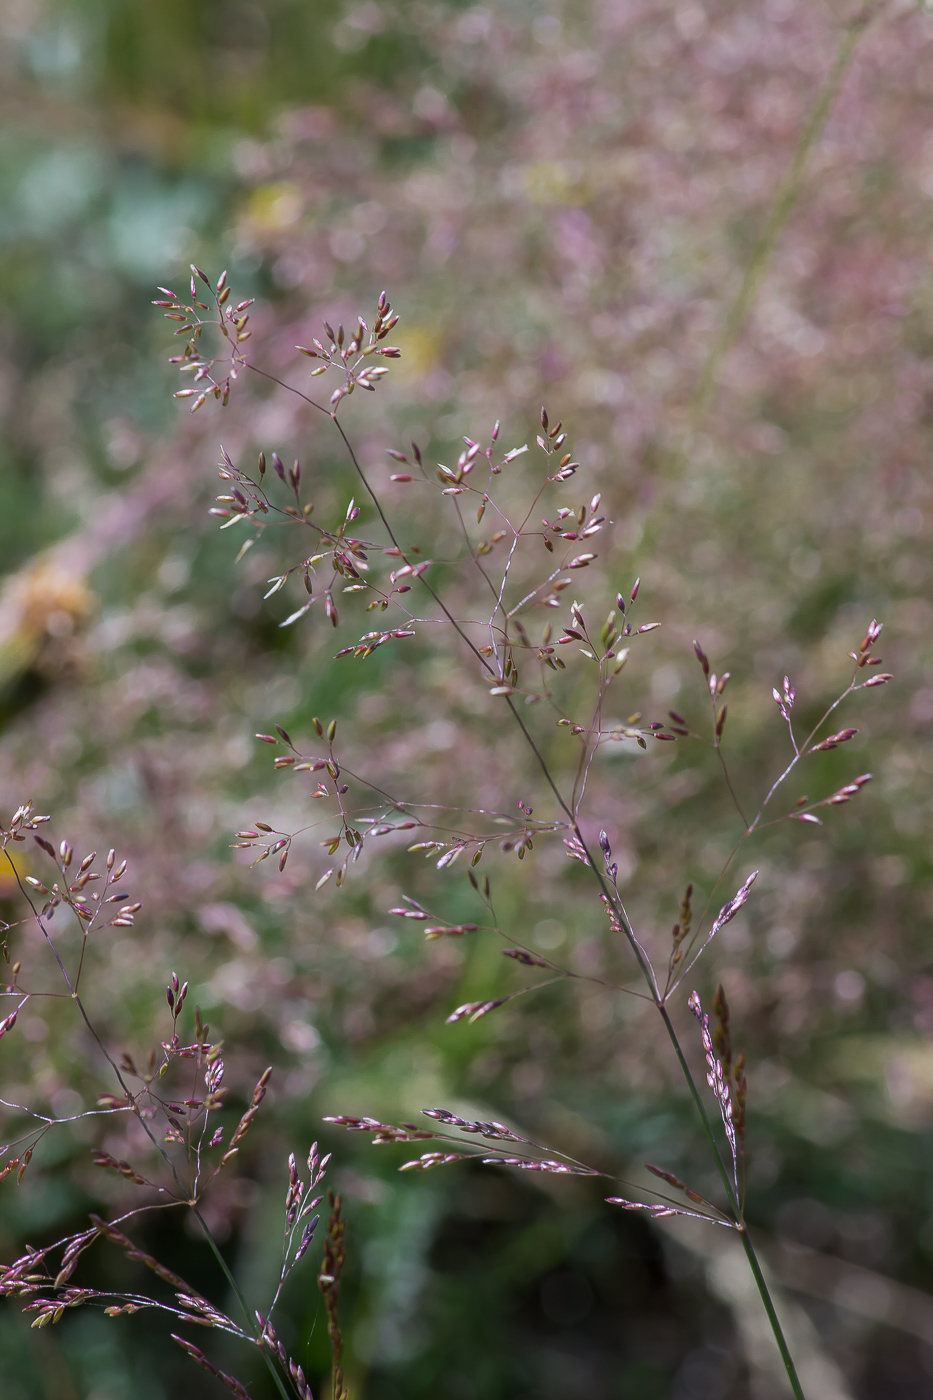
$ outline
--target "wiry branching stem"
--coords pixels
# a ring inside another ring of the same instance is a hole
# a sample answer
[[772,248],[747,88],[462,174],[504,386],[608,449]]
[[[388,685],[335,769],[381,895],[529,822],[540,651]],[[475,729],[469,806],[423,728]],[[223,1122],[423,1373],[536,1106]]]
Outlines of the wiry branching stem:
[[[614,911],[640,968],[663,1021],[694,1104],[697,1109],[736,1220],[745,1251],[796,1400],[805,1400],[801,1384],[743,1216],[742,1206],[722,1156],[707,1112],[669,1015],[650,963],[633,929],[620,899],[601,871],[584,838],[571,806],[563,796],[538,745],[509,695],[506,700],[511,715],[536,759],[547,782],[562,811],[567,815],[572,830],[598,883],[602,896]],[[365,476],[342,426],[336,423],[354,466],[370,495],[393,544],[398,543],[376,493]],[[488,670],[492,669],[450,613],[432,586],[422,575],[420,581],[451,622],[457,632]]]
[[[170,1204],[187,1205],[198,1223],[243,1313],[251,1338],[260,1350],[265,1365],[282,1400],[290,1400],[290,1396],[274,1363],[263,1343],[263,1333],[250,1309],[240,1286],[224,1257],[196,1199],[191,1198],[180,1177],[174,1161],[154,1133],[138,1107],[120,1067],[114,1059],[90,1018],[77,989],[77,978],[72,980],[43,920],[8,851],[4,848],[4,855],[21,893],[31,909],[35,920],[54,958],[85,1025],[115,1075],[129,1107],[133,1108],[137,1120],[156,1151],[168,1168],[180,1194],[179,1199]],[[83,966],[87,937],[85,931],[79,968]]]
[[659,1011],[715,1159],[718,1172],[738,1223],[738,1231],[790,1383],[795,1400],[805,1400],[804,1393],[766,1281],[764,1276],[745,1221],[741,1203],[737,1197],[732,1179],[722,1155],[704,1102],[687,1061],[666,1007],[660,1004]]
[[[425,565],[415,566],[402,546],[376,490],[371,483],[337,414],[341,398],[352,390],[354,369],[350,364],[363,342],[364,324],[361,320],[359,333],[346,348],[342,326],[336,338],[327,326],[332,341],[330,351],[316,341],[317,352],[305,352],[337,369],[343,365],[347,375],[346,386],[338,390],[328,407],[252,363],[233,345],[230,364],[246,368],[295,394],[316,411],[330,417],[342,441],[353,471],[367,494],[392,544],[391,553],[398,555],[404,562],[407,572],[415,576],[458,637],[466,646],[485,674],[495,678],[498,686],[492,692],[503,697],[511,717],[518,728],[572,834],[576,851],[595,878],[601,897],[612,914],[614,924],[627,940],[664,1025],[714,1158],[739,1233],[794,1395],[797,1400],[803,1400],[803,1392],[765,1279],[749,1235],[736,1175],[730,1174],[720,1149],[712,1123],[671,1020],[667,1005],[670,994],[676,988],[726,916],[725,909],[697,952],[690,957],[700,930],[695,930],[692,941],[687,938],[683,951],[684,961],[675,977],[673,960],[663,990],[659,985],[652,964],[630,921],[616,885],[614,868],[609,865],[608,842],[604,850],[608,875],[604,874],[594,853],[590,850],[582,832],[578,813],[591,755],[587,746],[594,730],[598,733],[604,689],[602,668],[599,702],[594,723],[587,732],[572,794],[566,797],[550,769],[548,762],[513,698],[513,690],[502,684],[514,663],[509,660],[512,642],[509,636],[509,625],[512,615],[505,610],[504,590],[516,543],[525,525],[513,532],[513,542],[500,587],[497,591],[466,536],[471,560],[493,592],[497,604],[489,624],[492,646],[480,648],[469,635],[469,623],[464,624],[457,618],[425,575]],[[691,408],[690,426],[695,431],[708,413],[717,389],[724,361],[743,333],[783,231],[799,200],[813,153],[817,146],[855,55],[860,41],[872,21],[881,11],[877,8],[866,8],[842,30],[834,57],[818,93],[798,142],[790,168],[776,192],[734,298],[726,311],[719,334],[715,339],[703,368]],[[714,714],[715,746],[726,782],[745,829],[739,845],[759,828],[764,810],[774,793],[790,774],[808,746],[801,750],[795,745],[794,758],[768,794],[762,807],[749,823],[745,817],[720,750],[720,740],[725,717],[725,707],[717,713],[714,690],[710,690]],[[225,397],[229,391],[229,379],[223,388],[219,381],[209,380],[215,397]],[[501,637],[497,636],[493,622],[499,611],[503,611],[505,622]],[[225,328],[222,304],[218,299],[217,308],[221,316],[220,329],[229,342],[232,333]],[[339,801],[341,817],[347,834],[347,814]],[[203,374],[210,373],[214,362],[203,361]],[[197,320],[200,334],[200,322],[195,312],[188,308],[193,324]],[[380,300],[380,319],[386,304],[384,296]],[[357,383],[366,389],[374,386],[359,379]],[[287,845],[283,839],[271,848],[278,849]],[[548,430],[546,415],[541,415],[546,435]],[[292,482],[297,506],[297,478]],[[539,442],[550,455],[551,448],[539,438]],[[739,893],[744,899],[750,879]],[[379,350],[374,338],[368,350]],[[193,407],[199,407],[206,395],[201,395]],[[484,493],[479,519],[487,499]],[[335,1353],[335,1369],[339,1362],[339,1354]],[[838,800],[847,800],[843,794],[837,794]],[[737,896],[733,910],[740,906]],[[335,1390],[340,1388],[335,1379]]]
[[[505,697],[510,714],[537,763],[560,809],[565,815],[585,863],[594,876],[604,900],[613,913],[628,942],[663,1021],[716,1162],[752,1271],[796,1400],[804,1400],[803,1393],[779,1320],[745,1223],[741,1203],[720,1151],[710,1120],[666,1007],[666,996],[659,987],[652,965],[633,928],[617,891],[602,872],[582,833],[573,803],[565,798],[543,754],[511,697]],[[330,414],[343,442],[353,468],[368,494],[395,549],[408,562],[378,495],[365,474],[346,432],[334,414]],[[488,674],[495,675],[495,671],[451,612],[430,582],[421,574],[418,581],[425,588],[450,624]],[[295,390],[311,406],[325,412],[322,405]]]

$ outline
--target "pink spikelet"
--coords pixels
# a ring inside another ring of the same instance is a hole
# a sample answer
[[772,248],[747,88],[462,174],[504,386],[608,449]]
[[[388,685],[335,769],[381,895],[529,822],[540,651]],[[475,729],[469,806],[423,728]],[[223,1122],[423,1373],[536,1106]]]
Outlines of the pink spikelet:
[[707,1065],[707,1082],[719,1106],[724,1128],[730,1147],[733,1166],[733,1178],[737,1198],[739,1193],[737,1140],[733,1120],[733,1105],[729,1085],[725,1078],[723,1066],[720,1060],[715,1056],[712,1037],[709,1026],[709,1017],[703,1011],[699,994],[693,990],[687,1004],[696,1016],[700,1024]]

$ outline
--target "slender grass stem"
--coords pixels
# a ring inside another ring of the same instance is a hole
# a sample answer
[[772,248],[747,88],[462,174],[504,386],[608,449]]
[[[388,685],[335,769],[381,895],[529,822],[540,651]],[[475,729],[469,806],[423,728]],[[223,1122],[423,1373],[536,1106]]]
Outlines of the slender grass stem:
[[249,1326],[255,1337],[265,1364],[283,1400],[293,1400],[267,1350],[261,1344],[261,1331],[257,1327],[256,1321],[250,1310],[244,1295],[233,1273],[226,1262],[210,1229],[198,1207],[193,1205],[191,1208],[223,1273],[243,1312]]
[[812,154],[820,139],[854,57],[859,43],[878,12],[867,9],[844,29],[833,60],[797,145],[792,163],[773,200],[760,235],[745,270],[737,293],[727,312],[720,331],[707,358],[691,405],[690,426],[694,432],[700,427],[715,397],[723,362],[742,334],[782,234],[798,202]]
[[758,1257],[750,1238],[747,1226],[743,1223],[739,1229],[740,1238],[781,1356],[795,1400],[805,1400],[804,1393],[778,1317],[774,1305],[767,1283],[764,1277]]
[[729,1200],[734,1210],[742,1243],[788,1377],[795,1400],[805,1400],[804,1393],[766,1281],[745,1223],[735,1188],[718,1145],[708,1113],[665,1006],[658,1008],[714,1155],[719,1172]]

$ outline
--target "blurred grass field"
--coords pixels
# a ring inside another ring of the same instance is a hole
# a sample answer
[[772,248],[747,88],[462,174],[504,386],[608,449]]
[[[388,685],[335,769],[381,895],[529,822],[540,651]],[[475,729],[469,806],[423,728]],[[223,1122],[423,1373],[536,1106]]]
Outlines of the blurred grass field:
[[[787,672],[814,718],[847,680],[847,655],[876,616],[893,684],[845,711],[859,737],[821,760],[819,795],[867,770],[874,782],[818,829],[777,828],[759,841],[760,887],[702,972],[704,997],[722,979],[749,1062],[750,1210],[819,1400],[918,1400],[933,1388],[933,969],[931,480],[933,249],[933,18],[911,4],[884,6],[859,43],[743,320],[702,403],[696,394],[854,11],[800,0],[456,4],[140,3],[136,0],[1,0],[0,281],[0,770],[7,809],[30,797],[82,849],[122,844],[145,902],[135,930],[93,950],[90,1000],[113,1042],[142,1054],[166,1034],[161,987],[174,966],[225,1039],[236,1092],[276,1065],[267,1124],[213,1204],[211,1220],[252,1298],[274,1275],[285,1157],[320,1136],[334,1152],[351,1225],[344,1311],[351,1395],[370,1398],[766,1400],[784,1393],[731,1260],[692,1235],[612,1213],[589,1184],[466,1170],[399,1178],[397,1152],[322,1130],[328,1112],[411,1118],[432,1104],[512,1119],[543,1139],[633,1173],[648,1159],[705,1181],[698,1135],[653,1025],[606,992],[551,989],[473,1027],[444,1025],[452,1006],[514,985],[494,947],[424,943],[385,913],[405,892],[459,920],[471,917],[469,886],[395,849],[340,889],[311,893],[322,866],[312,839],[278,876],[230,852],[231,833],[258,818],[299,825],[309,804],[251,739],[276,721],[307,737],[312,716],[339,716],[348,754],[416,790],[507,807],[542,792],[455,649],[418,638],[408,650],[331,663],[335,635],[318,617],[280,631],[294,596],[260,597],[288,553],[265,544],[244,557],[208,516],[220,443],[243,460],[261,449],[299,456],[323,517],[354,494],[333,441],[283,394],[251,387],[190,419],[172,398],[171,335],[150,306],[156,283],[183,290],[192,260],[256,299],[256,355],[280,374],[320,322],[369,314],[383,286],[399,311],[402,359],[371,402],[346,404],[348,429],[411,539],[444,558],[458,545],[451,526],[390,482],[386,450],[414,439],[439,463],[501,419],[505,445],[533,441],[540,404],[566,423],[582,471],[560,502],[601,494],[613,526],[586,581],[597,616],[640,574],[644,617],[664,623],[630,661],[625,702],[635,712],[705,714],[693,636],[730,680],[728,754],[740,800],[760,798],[788,757],[770,689]],[[620,749],[594,768],[591,809],[610,830],[638,925],[665,937],[689,878],[706,894],[740,829],[712,753],[681,743],[644,756]],[[9,1303],[0,1314],[1,1400],[147,1400],[224,1393],[169,1350],[159,1323],[80,1312],[36,1333]],[[525,862],[486,856],[504,921],[581,969],[625,977],[625,960],[562,854],[542,842]],[[47,1137],[24,1183],[0,1186],[0,1247],[5,1258],[126,1199],[89,1166],[85,1124]],[[3,1045],[5,1097],[66,1117],[100,1091],[102,1074],[67,1015],[42,1010]],[[318,1385],[329,1361],[312,1272],[286,1296],[288,1338]],[[166,1228],[144,1239],[202,1288],[223,1288],[195,1238]],[[130,1264],[101,1253],[88,1276],[126,1281]],[[262,1400],[265,1374],[218,1350]],[[553,726],[543,741],[562,774],[573,762]],[[527,458],[504,488],[516,500],[535,478]],[[40,951],[27,927],[9,945],[26,962]],[[575,672],[561,682],[571,709],[585,694]],[[5,877],[2,917],[23,917]]]

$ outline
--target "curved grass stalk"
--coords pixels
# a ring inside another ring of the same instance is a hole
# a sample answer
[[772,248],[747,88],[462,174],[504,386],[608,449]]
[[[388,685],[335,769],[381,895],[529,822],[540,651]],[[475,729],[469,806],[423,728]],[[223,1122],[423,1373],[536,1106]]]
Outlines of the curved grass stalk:
[[744,331],[762,283],[774,256],[781,236],[799,200],[811,157],[820,139],[855,56],[859,44],[868,29],[880,16],[880,10],[868,8],[844,28],[833,60],[797,145],[792,163],[772,202],[763,227],[742,278],[738,291],[725,316],[722,326],[706,360],[691,406],[689,423],[694,433],[701,426],[716,394],[723,362]]

